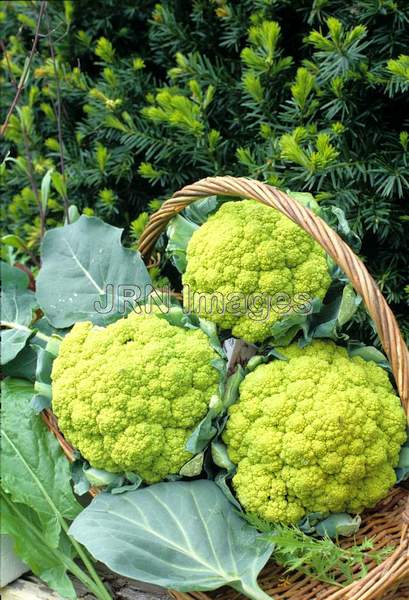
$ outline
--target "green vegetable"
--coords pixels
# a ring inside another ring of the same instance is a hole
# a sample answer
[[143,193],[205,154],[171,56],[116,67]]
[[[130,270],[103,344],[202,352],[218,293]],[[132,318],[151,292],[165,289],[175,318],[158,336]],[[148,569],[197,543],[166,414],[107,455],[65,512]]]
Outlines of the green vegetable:
[[27,563],[31,570],[53,589],[64,597],[73,600],[77,597],[71,582],[67,574],[67,564],[72,563],[75,554],[66,536],[58,542],[57,546],[49,543],[36,511],[26,505],[14,502],[0,487],[0,497],[2,509],[1,533],[7,533],[12,537],[16,554]]
[[51,374],[53,362],[58,352],[58,348],[61,341],[54,337],[53,336],[45,347],[36,346],[37,359],[34,388],[36,392],[32,399],[31,404],[32,408],[37,412],[40,412],[46,408],[50,408],[51,404],[52,391],[51,388]]
[[[30,401],[34,387],[28,382],[16,379],[7,379],[2,382],[2,417],[1,421],[2,453],[1,459],[2,487],[0,491],[2,508],[1,533],[7,533],[13,538],[17,554],[28,563],[33,572],[64,597],[75,600],[76,594],[66,570],[77,576],[99,600],[110,600],[110,596],[97,575],[91,562],[79,544],[68,536],[68,524],[81,510],[71,491],[69,465],[56,439],[30,408]],[[87,572],[83,571],[74,561],[75,556],[81,558]]]
[[362,343],[358,342],[350,342],[348,345],[348,352],[350,356],[360,356],[367,361],[372,361],[376,363],[383,368],[387,370],[391,371],[390,365],[385,355],[379,350],[373,346],[366,346]]
[[409,429],[407,430],[408,435],[406,443],[402,446],[399,458],[399,461],[396,469],[397,479],[398,482],[404,481],[409,478]]
[[312,210],[316,214],[321,215],[321,210],[320,206],[317,201],[311,193],[305,192],[294,192],[288,189],[287,188],[286,193],[291,196],[295,199],[301,204]]
[[69,441],[77,448],[92,467],[118,473],[128,471],[137,473],[148,483],[156,482],[171,474],[177,474],[183,465],[192,458],[192,453],[185,449],[186,442],[193,430],[208,412],[211,398],[217,393],[220,375],[211,363],[218,356],[211,346],[208,337],[199,329],[187,329],[173,325],[158,311],[154,313],[131,313],[128,318],[121,319],[105,328],[96,328],[89,322],[77,323],[61,343],[59,354],[52,367],[52,407],[58,418],[60,428]]
[[209,215],[215,211],[218,207],[222,201],[220,197],[216,196],[208,196],[208,197],[198,200],[190,204],[183,210],[182,214],[187,218],[195,223],[199,225],[203,224],[207,219]]
[[[2,425],[2,451],[3,485],[6,491],[12,494],[14,501],[26,504],[35,508],[51,544],[57,544],[61,528],[61,518],[73,519],[77,515],[81,507],[76,501],[69,486],[69,465],[54,436],[47,431],[43,423],[30,408],[30,400],[34,390],[31,384],[23,381],[10,379],[3,382]],[[36,465],[41,466],[41,472],[36,472]]]
[[292,526],[278,525],[273,526],[249,515],[247,520],[265,534],[264,538],[274,543],[273,561],[286,568],[287,572],[297,571],[317,580],[336,586],[344,587],[365,576],[368,571],[368,565],[372,560],[378,565],[393,551],[393,547],[387,546],[375,551],[373,540],[365,539],[359,544],[354,544],[347,548],[342,547],[327,535],[318,539],[304,533],[296,527]]
[[118,496],[101,494],[79,515],[71,526],[69,534],[85,545],[94,558],[105,563],[112,570],[124,576],[180,591],[207,591],[228,585],[254,600],[268,600],[269,596],[257,586],[257,576],[272,552],[273,544],[269,541],[263,540],[256,530],[242,519],[213,481],[200,481],[161,483]]
[[37,354],[31,345],[28,345],[20,351],[16,358],[15,358],[2,367],[2,372],[5,376],[16,377],[20,377],[34,382],[35,378],[37,358]]
[[211,196],[206,198],[196,201],[185,208],[182,213],[175,216],[170,222],[167,228],[166,233],[168,240],[166,251],[173,263],[180,273],[184,273],[187,265],[186,254],[188,244],[194,232],[202,224],[207,220],[209,214],[215,210],[220,202],[217,196]]
[[327,536],[318,540],[303,533],[298,529],[281,526],[276,528],[273,534],[267,537],[275,544],[273,560],[286,568],[287,572],[296,571],[328,584],[343,587],[348,585],[364,577],[368,572],[368,562],[373,561],[378,565],[392,553],[393,547],[388,546],[376,551],[372,540],[366,539],[360,544],[355,544],[348,548],[343,548]]
[[197,453],[204,450],[212,439],[223,430],[226,420],[226,411],[228,407],[236,401],[238,394],[238,388],[244,376],[244,372],[240,364],[233,374],[226,378],[226,363],[221,359],[212,362],[213,366],[218,367],[219,360],[222,362],[222,381],[219,387],[220,396],[216,395],[212,397],[209,407],[209,411],[206,415],[193,431],[186,443],[186,449],[193,453]]
[[27,289],[28,279],[26,275],[21,271],[2,263],[1,273],[4,278],[2,281],[1,304],[1,326],[5,328],[1,333],[1,365],[6,364],[15,358],[20,351],[24,348],[29,338],[33,335],[33,331],[28,327],[32,321],[33,317],[33,312],[37,305],[36,299],[34,293]]
[[349,338],[345,333],[340,333],[343,326],[351,320],[361,302],[361,298],[356,295],[350,282],[342,288],[342,291],[338,289],[338,286],[334,286],[335,298],[326,304],[322,306],[318,312],[309,318],[308,331],[305,337],[307,341],[311,341],[312,337],[323,338],[330,338],[336,340],[340,338]]
[[271,522],[296,523],[309,512],[330,513],[346,512],[358,513],[380,500],[396,482],[395,468],[398,464],[400,449],[406,439],[405,414],[384,370],[360,357],[349,357],[346,350],[329,342],[315,340],[303,350],[295,344],[280,350],[289,360],[261,365],[247,375],[240,387],[240,399],[229,410],[229,417],[223,437],[231,460],[237,465],[237,472],[232,481],[238,498],[245,510]]
[[6,262],[0,261],[0,268],[1,276],[2,288],[14,287],[18,289],[27,289],[29,283],[29,279],[27,274],[22,270],[10,265]]
[[[1,327],[5,329],[1,330],[1,353],[2,365],[8,364],[3,374],[32,379],[33,362],[35,361],[35,354],[46,344],[52,345],[57,343],[54,338],[50,337],[55,331],[44,317],[36,321],[34,312],[38,305],[35,294],[27,288],[28,282],[28,277],[24,272],[1,262],[2,284],[3,288],[1,295],[2,308],[1,321]],[[34,344],[26,345],[30,337]],[[24,351],[24,356],[19,355]]]
[[198,230],[198,225],[180,215],[176,215],[170,222],[167,228],[168,245],[166,249],[170,256],[173,263],[179,272],[183,273],[186,268],[186,252],[187,244],[191,237],[194,231]]
[[233,335],[249,342],[262,341],[270,336],[272,325],[285,315],[296,313],[309,301],[324,297],[331,281],[324,252],[308,234],[277,211],[251,200],[245,200],[240,202],[227,202],[198,229],[193,233],[187,248],[187,267],[183,276],[184,292],[184,305],[190,310],[214,322],[224,329],[231,329]]
[[94,217],[82,216],[72,224],[47,231],[42,244],[42,266],[37,279],[36,293],[39,304],[48,319],[55,328],[64,328],[73,325],[76,321],[88,319],[97,324],[104,325],[113,321],[131,309],[124,289],[131,284],[138,287],[135,300],[142,302],[149,292],[150,278],[143,261],[138,253],[123,247],[121,243],[122,230],[111,226]]
[[362,521],[359,514],[352,516],[347,513],[332,513],[328,516],[325,516],[320,513],[308,513],[297,526],[305,533],[314,534],[321,536],[327,536],[333,538],[337,538],[341,536],[351,536],[358,532]]

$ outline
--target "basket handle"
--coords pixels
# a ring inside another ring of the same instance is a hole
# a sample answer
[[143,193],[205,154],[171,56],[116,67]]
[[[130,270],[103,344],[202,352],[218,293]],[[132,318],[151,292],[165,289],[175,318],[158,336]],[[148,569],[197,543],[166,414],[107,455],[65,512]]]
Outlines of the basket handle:
[[226,176],[224,177],[209,177],[187,186],[175,193],[173,197],[164,202],[160,209],[152,215],[140,239],[139,249],[144,258],[148,258],[158,238],[173,217],[194,201],[213,195],[251,198],[278,210],[311,235],[333,259],[350,280],[355,289],[362,298],[373,321],[392,369],[405,412],[408,416],[409,398],[409,353],[394,316],[384,297],[363,263],[337,233],[319,217],[285,193],[269,185],[256,180]]

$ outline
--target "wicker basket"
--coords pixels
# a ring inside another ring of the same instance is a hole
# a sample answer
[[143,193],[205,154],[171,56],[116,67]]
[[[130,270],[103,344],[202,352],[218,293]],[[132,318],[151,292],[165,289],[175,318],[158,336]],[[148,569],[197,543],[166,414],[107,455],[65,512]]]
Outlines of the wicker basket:
[[[172,217],[196,200],[213,195],[250,198],[277,209],[310,234],[336,262],[347,276],[364,302],[368,311],[374,322],[385,352],[390,362],[401,401],[407,415],[409,403],[409,353],[392,312],[376,284],[361,261],[341,238],[320,218],[286,194],[266,184],[251,179],[227,177],[205,178],[184,188],[164,203],[160,209],[151,218],[140,239],[139,249],[147,261],[158,238]],[[311,600],[316,599],[339,600],[373,600],[380,597],[386,600],[400,600],[409,599],[409,490],[396,486],[385,500],[364,514],[361,528],[352,541],[347,539],[341,543],[346,546],[367,537],[373,538],[377,549],[391,545],[396,546],[395,551],[380,565],[368,564],[369,571],[365,577],[343,588],[322,583],[298,573],[289,575],[271,561],[259,577],[260,586],[276,600]],[[230,588],[222,588],[209,594],[196,592],[188,593],[170,592],[176,600],[238,600],[245,597]],[[44,420],[58,438],[68,458],[72,459],[72,449],[60,433],[55,418],[49,410],[43,413]]]

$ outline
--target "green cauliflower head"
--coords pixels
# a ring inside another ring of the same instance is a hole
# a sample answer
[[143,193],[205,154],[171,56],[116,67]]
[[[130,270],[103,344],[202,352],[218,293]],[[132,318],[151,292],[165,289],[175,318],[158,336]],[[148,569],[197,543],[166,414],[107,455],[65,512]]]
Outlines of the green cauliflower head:
[[295,344],[283,350],[289,361],[275,361],[258,367],[245,377],[241,385],[239,401],[229,409],[229,417],[223,437],[231,460],[237,465],[237,472],[232,481],[238,498],[245,510],[271,522],[295,523],[310,512],[347,512],[358,513],[383,498],[396,481],[394,469],[398,462],[400,449],[406,438],[405,415],[399,399],[395,394],[386,372],[374,363],[365,361],[359,357],[349,357],[346,350],[329,341],[315,341],[303,350]]
[[77,323],[61,343],[59,355],[54,362],[52,373],[52,406],[62,432],[92,466],[112,472],[134,471],[148,483],[159,481],[169,474],[178,473],[180,469],[192,456],[185,448],[186,441],[194,428],[207,413],[211,396],[217,392],[219,374],[210,362],[218,356],[210,345],[207,337],[201,330],[188,330],[169,324],[165,319],[152,314],[131,313],[128,318],[123,318],[105,328],[96,328],[89,322]]
[[227,202],[197,230],[193,233],[187,248],[187,266],[183,278],[183,291],[185,307],[225,329],[231,329],[233,335],[249,342],[259,342],[269,337],[272,325],[288,312],[301,311],[306,301],[315,298],[323,299],[331,281],[324,252],[312,237],[278,211],[250,199],[237,202]]

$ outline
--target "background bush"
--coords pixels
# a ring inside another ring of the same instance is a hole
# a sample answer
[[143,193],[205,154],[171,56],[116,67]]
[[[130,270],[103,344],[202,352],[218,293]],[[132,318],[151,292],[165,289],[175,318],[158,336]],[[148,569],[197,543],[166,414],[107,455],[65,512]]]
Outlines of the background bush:
[[[71,2],[47,2],[40,26],[40,37],[24,90],[1,143],[2,167],[2,216],[8,233],[2,250],[3,258],[35,263],[43,229],[64,222],[64,205],[75,204],[80,210],[126,227],[130,241],[135,243],[150,211],[183,184],[208,175],[243,175],[257,178],[284,189],[312,191],[323,205],[342,207],[353,230],[363,239],[362,255],[407,333],[408,252],[405,246],[409,218],[407,208],[409,181],[409,121],[407,109],[409,85],[409,4],[404,0],[241,0],[233,3],[222,0],[173,0],[156,4],[150,1],[78,0]],[[1,2],[0,11],[4,55],[1,64],[2,116],[4,120],[31,48],[42,2]],[[361,311],[362,333],[371,336],[371,329]]]

